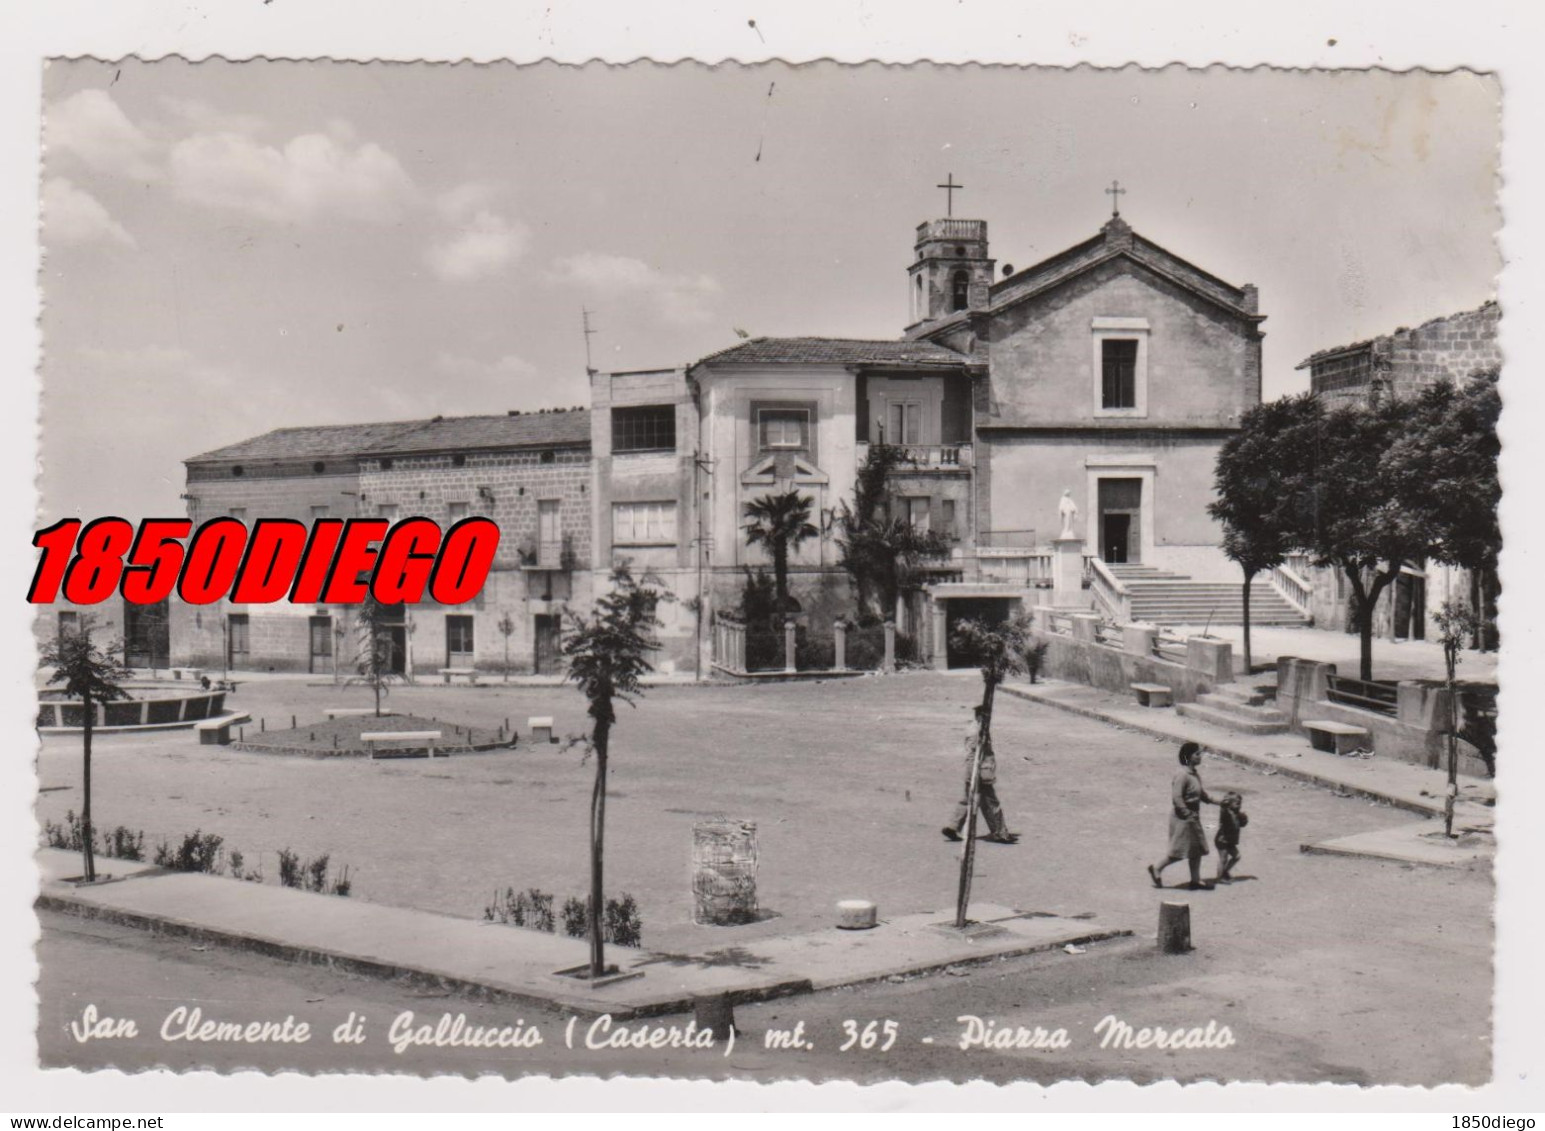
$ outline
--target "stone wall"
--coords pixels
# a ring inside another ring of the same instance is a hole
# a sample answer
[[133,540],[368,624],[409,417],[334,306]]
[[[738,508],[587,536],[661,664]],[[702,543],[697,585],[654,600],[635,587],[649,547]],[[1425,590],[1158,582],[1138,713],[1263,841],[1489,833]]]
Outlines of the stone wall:
[[1493,301],[1477,309],[1435,319],[1409,330],[1397,330],[1390,338],[1390,371],[1395,394],[1401,397],[1413,396],[1423,388],[1444,379],[1459,383],[1478,371],[1501,368],[1502,357],[1497,334],[1501,308]]

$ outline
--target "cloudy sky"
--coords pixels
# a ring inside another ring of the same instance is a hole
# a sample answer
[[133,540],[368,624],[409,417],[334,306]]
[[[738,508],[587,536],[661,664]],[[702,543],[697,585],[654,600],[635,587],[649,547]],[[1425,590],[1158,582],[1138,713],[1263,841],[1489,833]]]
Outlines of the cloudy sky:
[[679,365],[750,335],[898,336],[907,318],[905,275],[916,223],[943,213],[945,175],[965,185],[954,214],[988,220],[997,261],[1023,267],[1092,235],[1110,213],[1103,187],[1120,178],[1123,214],[1138,231],[1232,283],[1256,282],[1266,315],[1266,395],[1305,387],[1294,366],[1312,351],[1478,304],[1494,295],[1498,86],[1472,74],[1081,71],[806,67],[604,67],[54,62],[45,73],[43,515],[180,514],[181,459],[271,428],[579,404],[586,400],[581,308],[594,310],[594,364],[604,370]]

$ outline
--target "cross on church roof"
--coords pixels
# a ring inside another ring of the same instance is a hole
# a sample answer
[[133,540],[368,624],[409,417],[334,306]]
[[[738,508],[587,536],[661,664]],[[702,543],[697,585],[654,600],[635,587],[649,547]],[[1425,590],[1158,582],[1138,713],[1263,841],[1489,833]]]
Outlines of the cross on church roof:
[[1119,181],[1113,180],[1112,185],[1103,191],[1112,197],[1113,217],[1119,217],[1119,195],[1125,194],[1127,190],[1119,186]]
[[961,190],[966,186],[954,184],[953,179],[953,175],[951,172],[947,178],[947,183],[935,186],[938,188],[946,190],[947,196],[947,217],[952,217],[952,202],[953,192]]

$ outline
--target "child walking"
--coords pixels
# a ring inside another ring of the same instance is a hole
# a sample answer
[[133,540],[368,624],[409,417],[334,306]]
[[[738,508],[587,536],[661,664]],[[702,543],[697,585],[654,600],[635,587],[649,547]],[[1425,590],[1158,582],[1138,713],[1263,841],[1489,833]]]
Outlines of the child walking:
[[1230,791],[1225,793],[1220,806],[1220,821],[1214,840],[1218,853],[1218,865],[1217,882],[1230,881],[1232,871],[1241,858],[1239,843],[1242,828],[1248,824],[1248,815],[1242,810],[1242,797],[1238,792]]

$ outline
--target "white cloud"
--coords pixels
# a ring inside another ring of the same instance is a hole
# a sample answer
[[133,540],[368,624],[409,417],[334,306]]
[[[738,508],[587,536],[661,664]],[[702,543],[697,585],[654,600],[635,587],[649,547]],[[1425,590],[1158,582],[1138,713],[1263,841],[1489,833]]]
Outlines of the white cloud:
[[490,361],[442,351],[435,360],[436,369],[449,376],[478,379],[527,377],[537,373],[536,366],[515,354],[505,354]]
[[603,294],[619,296],[642,296],[652,303],[657,313],[665,320],[677,325],[696,325],[712,318],[711,303],[721,288],[712,276],[678,274],[663,271],[635,258],[596,252],[585,252],[575,256],[559,259],[554,265],[556,275],[561,279]]
[[42,202],[45,246],[55,244],[79,244],[105,240],[132,247],[136,243],[128,231],[111,216],[106,208],[94,197],[63,177],[51,177],[45,181],[42,192]]
[[499,274],[524,251],[530,232],[524,224],[509,219],[492,206],[499,192],[485,182],[465,182],[440,195],[435,202],[437,213],[454,228],[429,248],[426,258],[431,268],[440,279],[451,282],[464,282]]
[[278,148],[237,133],[194,134],[174,144],[170,154],[170,167],[176,192],[185,199],[209,206],[246,212],[279,222],[307,222],[327,214],[383,223],[397,221],[416,195],[410,179],[392,154],[372,142],[357,143],[349,132],[337,131],[331,134],[311,133],[297,136]]
[[156,161],[156,143],[128,118],[107,91],[98,88],[80,91],[49,107],[45,118],[45,140],[48,151],[71,154],[93,170],[124,175],[143,180],[158,180],[163,174]]

